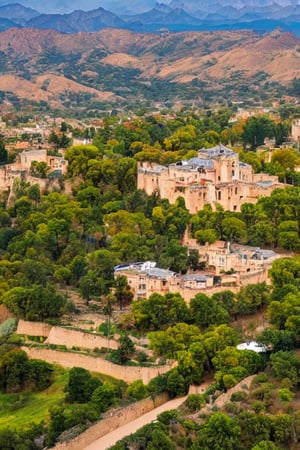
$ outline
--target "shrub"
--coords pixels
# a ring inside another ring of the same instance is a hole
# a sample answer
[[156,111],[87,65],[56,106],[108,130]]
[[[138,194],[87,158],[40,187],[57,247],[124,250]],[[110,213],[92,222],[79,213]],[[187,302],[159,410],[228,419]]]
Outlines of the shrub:
[[246,399],[247,397],[247,393],[244,391],[236,391],[238,392],[234,392],[231,396],[230,400],[233,401],[242,401]]
[[10,334],[15,330],[16,326],[16,319],[14,318],[10,318],[8,319],[0,325],[0,337],[6,336]]
[[137,400],[140,400],[145,398],[148,396],[149,392],[146,386],[144,385],[142,380],[137,380],[133,382],[128,387],[126,391],[126,395],[129,397],[131,397]]
[[172,423],[180,421],[179,420],[179,414],[177,410],[170,410],[163,412],[157,416],[157,419],[162,423],[165,425],[168,425]]
[[190,394],[185,401],[184,404],[190,412],[195,412],[203,407],[205,404],[206,403],[204,395],[200,394]]
[[120,391],[117,386],[109,382],[105,382],[95,390],[92,395],[92,403],[100,413],[105,411],[111,406],[116,404],[119,397],[120,399]]

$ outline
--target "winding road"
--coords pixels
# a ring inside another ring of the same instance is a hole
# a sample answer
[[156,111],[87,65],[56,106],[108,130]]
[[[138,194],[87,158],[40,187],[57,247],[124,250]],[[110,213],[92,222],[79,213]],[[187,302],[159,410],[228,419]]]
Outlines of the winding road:
[[109,448],[122,438],[131,434],[135,432],[140,428],[147,424],[156,419],[157,415],[165,411],[178,408],[185,400],[187,396],[171,400],[158,407],[151,411],[143,415],[131,422],[115,430],[96,440],[91,444],[82,450],[105,450]]

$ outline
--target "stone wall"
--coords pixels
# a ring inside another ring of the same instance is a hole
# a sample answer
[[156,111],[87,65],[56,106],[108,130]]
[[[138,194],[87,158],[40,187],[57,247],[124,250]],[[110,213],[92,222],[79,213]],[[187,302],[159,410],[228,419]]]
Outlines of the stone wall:
[[52,326],[46,323],[38,322],[30,322],[22,320],[19,320],[17,329],[16,333],[18,334],[30,336],[37,336],[48,337],[51,330]]
[[133,404],[125,408],[112,411],[110,417],[105,418],[82,433],[76,438],[69,442],[58,444],[53,448],[56,450],[81,450],[85,448],[96,440],[116,429],[138,418],[144,414],[167,402],[169,398],[167,394],[162,394],[153,400],[149,398]]
[[[84,349],[88,349],[92,350],[95,348],[109,348],[115,350],[117,349],[119,345],[118,340],[114,339],[109,340],[105,337],[91,333],[87,333],[87,332],[60,327],[55,326],[53,327],[45,323],[24,321],[20,319],[16,333],[18,334],[30,336],[42,336],[48,339],[44,342],[47,344],[64,345],[68,348],[78,347]],[[133,338],[135,345],[135,349],[138,351],[143,351],[149,355],[153,355],[149,349],[137,344],[146,344],[147,346],[148,340],[140,341]]]
[[48,344],[64,345],[69,348],[75,347],[86,348],[84,349],[105,348],[116,349],[118,348],[118,341],[111,339],[108,342],[108,339],[101,336],[74,330],[58,327],[51,327],[51,330],[45,343]]
[[123,380],[128,383],[141,379],[146,385],[152,379],[167,372],[173,368],[176,364],[167,364],[163,366],[149,367],[116,365],[100,357],[94,357],[76,353],[63,352],[41,348],[37,348],[21,347],[27,353],[30,358],[42,359],[51,363],[55,363],[67,368],[78,367],[82,367],[90,371],[96,372],[111,376],[115,378]]
[[270,279],[268,275],[268,270],[271,266],[265,269],[259,270],[253,273],[244,274],[240,276],[240,284],[243,286],[250,284],[254,284],[258,283],[265,282],[268,284],[270,283]]

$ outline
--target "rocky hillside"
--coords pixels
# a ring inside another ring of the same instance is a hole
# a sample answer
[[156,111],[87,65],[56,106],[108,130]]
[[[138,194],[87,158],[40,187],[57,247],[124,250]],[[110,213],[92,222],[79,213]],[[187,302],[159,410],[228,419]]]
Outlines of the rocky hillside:
[[250,31],[229,31],[172,33],[164,32],[157,34],[134,33],[127,30],[105,29],[95,33],[61,34],[55,31],[47,30],[10,29],[0,34],[0,99],[15,102],[19,99],[37,102],[45,102],[51,106],[62,107],[78,106],[83,108],[98,109],[113,103],[120,105],[124,103],[158,104],[163,105],[180,101],[204,103],[221,100],[245,100],[268,97],[273,98],[287,92],[292,80],[300,75],[300,40],[291,33],[277,31],[264,35],[256,34]]

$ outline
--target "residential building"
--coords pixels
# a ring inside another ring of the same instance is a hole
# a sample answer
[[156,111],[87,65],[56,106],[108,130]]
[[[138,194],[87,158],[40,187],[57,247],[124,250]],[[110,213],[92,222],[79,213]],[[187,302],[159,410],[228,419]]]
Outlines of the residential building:
[[256,203],[259,196],[269,196],[275,188],[283,186],[278,180],[278,176],[271,176],[263,173],[255,174],[251,165],[239,161],[239,154],[221,144],[213,148],[199,150],[198,157],[185,161],[181,161],[165,166],[149,162],[140,162],[138,169],[138,189],[143,189],[149,196],[154,192],[158,192],[162,198],[166,198],[173,204],[179,196],[184,198],[186,206],[193,215],[209,203],[214,209],[218,203],[226,210],[240,211],[242,203]]
[[266,270],[270,269],[274,260],[280,257],[278,254],[271,250],[262,249],[258,247],[254,247],[221,241],[216,241],[214,244],[198,245],[195,239],[189,239],[189,248],[197,249],[199,253],[199,262],[204,263],[207,270],[212,270],[217,276],[224,273],[233,272],[242,275],[248,274],[262,270]]
[[274,260],[281,256],[271,250],[219,241],[209,245],[199,245],[195,239],[184,238],[184,244],[191,249],[197,249],[199,256],[199,262],[205,266],[204,271],[192,272],[182,275],[166,269],[157,268],[155,262],[137,262],[116,266],[114,270],[115,276],[124,275],[134,295],[134,300],[149,298],[150,294],[157,293],[164,295],[169,292],[180,293],[187,303],[199,292],[204,292],[209,295],[215,292],[229,288],[237,292],[243,286],[251,283],[268,282],[268,272]]

